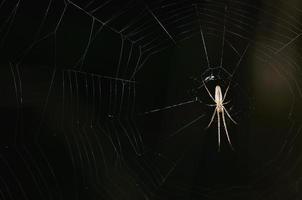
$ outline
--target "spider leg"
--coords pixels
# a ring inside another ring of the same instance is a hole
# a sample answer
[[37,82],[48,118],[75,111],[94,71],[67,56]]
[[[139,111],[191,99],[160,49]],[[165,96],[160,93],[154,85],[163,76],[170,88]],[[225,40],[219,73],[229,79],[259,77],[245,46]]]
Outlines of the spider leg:
[[231,102],[230,100],[224,103],[221,104],[225,105]]
[[224,110],[231,121],[235,124],[237,124],[237,122],[233,119],[223,105],[223,110]]
[[214,98],[211,94],[206,85],[204,81],[202,81],[204,86],[205,86],[205,88],[207,92],[213,101],[216,102]]
[[220,151],[220,145],[221,141],[220,134],[220,116],[218,111],[217,110],[218,122],[218,151]]
[[225,109],[223,107],[222,112],[222,116],[224,127],[228,141],[230,146],[233,151],[234,149],[232,145],[231,140],[230,140],[227,128],[227,125],[226,125],[224,113]]
[[223,100],[221,101],[224,101],[228,92],[230,85],[230,81],[223,97]]
[[217,111],[217,108],[215,108],[214,112],[208,125],[207,128],[209,128],[213,121]]
[[233,77],[242,60],[245,55],[247,51],[247,48],[248,50],[250,44],[248,44],[245,49],[241,56],[236,65],[236,67],[232,74],[231,75],[231,80],[230,78],[229,83],[223,98],[223,102],[224,101],[226,96],[229,89],[229,87],[233,79]]

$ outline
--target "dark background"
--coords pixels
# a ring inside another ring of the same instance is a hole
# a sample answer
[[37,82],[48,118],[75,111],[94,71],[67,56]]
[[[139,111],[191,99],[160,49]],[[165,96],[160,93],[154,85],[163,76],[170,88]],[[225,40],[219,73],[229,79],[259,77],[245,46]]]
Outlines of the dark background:
[[[2,0],[0,4],[0,61],[1,65],[0,104],[1,127],[0,142],[0,199],[63,199],[132,199],[186,199],[279,200],[302,199],[301,99],[302,95],[301,63],[302,4],[298,1],[202,1],[187,0],[123,1],[112,0],[104,1],[52,0],[48,1],[12,0]],[[228,144],[224,127],[221,122],[221,146],[219,152],[217,138],[217,115],[210,127],[206,128],[215,109],[206,104],[214,104],[204,88],[203,80],[214,96],[215,85],[220,85],[223,93],[230,86],[226,99],[231,102],[225,107],[238,124],[234,124],[226,117],[227,128],[234,150]]]

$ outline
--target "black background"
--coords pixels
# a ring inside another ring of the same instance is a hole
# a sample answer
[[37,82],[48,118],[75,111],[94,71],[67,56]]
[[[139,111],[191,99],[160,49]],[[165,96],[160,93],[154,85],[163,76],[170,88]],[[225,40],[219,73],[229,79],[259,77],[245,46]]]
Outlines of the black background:
[[[300,34],[302,29],[300,3],[296,1],[283,2],[279,1],[151,1],[67,1],[59,0],[43,1],[17,0],[7,1],[3,0],[0,9],[0,59],[1,64],[0,93],[1,124],[0,145],[0,199],[182,199],[258,199],[301,199],[301,110],[301,41]],[[206,128],[215,109],[206,105],[213,103],[202,84],[203,79],[213,95],[216,85],[220,85],[223,93],[230,84],[226,100],[231,102],[225,106],[238,124],[233,124],[226,116],[226,122],[234,151],[228,144],[224,127],[221,123],[221,146],[218,152],[217,131],[217,118]],[[208,50],[204,50],[202,35]]]

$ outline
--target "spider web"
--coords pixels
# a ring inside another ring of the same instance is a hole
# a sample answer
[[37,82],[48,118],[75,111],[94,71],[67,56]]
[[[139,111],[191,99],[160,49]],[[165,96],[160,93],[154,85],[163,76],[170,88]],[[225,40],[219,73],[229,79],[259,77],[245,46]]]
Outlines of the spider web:
[[[159,0],[150,2],[135,0],[122,1],[112,0],[103,1],[55,0],[32,2],[24,0],[2,0],[0,4],[1,20],[0,32],[1,64],[1,90],[2,125],[0,161],[0,199],[208,199],[301,199],[301,193],[301,108],[301,28],[301,12],[299,2],[290,1],[286,3],[265,1]],[[206,129],[214,110],[209,104],[213,103],[205,88],[205,83],[213,96],[216,84],[221,86],[223,95],[228,88],[226,109],[239,124],[235,125],[229,120],[225,121],[235,151],[228,146],[223,125],[221,129],[222,139],[221,151],[217,152],[217,119]]]

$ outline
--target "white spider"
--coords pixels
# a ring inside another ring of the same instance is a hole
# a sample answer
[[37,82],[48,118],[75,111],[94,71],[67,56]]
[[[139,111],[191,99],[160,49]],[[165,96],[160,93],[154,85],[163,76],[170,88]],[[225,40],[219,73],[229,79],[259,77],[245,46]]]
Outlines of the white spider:
[[237,123],[230,115],[224,106],[226,104],[230,102],[224,102],[226,96],[229,88],[229,86],[228,86],[224,95],[223,97],[222,93],[221,88],[218,84],[215,88],[215,100],[213,97],[207,87],[205,83],[204,84],[204,85],[208,93],[211,98],[215,103],[208,106],[214,106],[216,107],[209,123],[207,127],[208,129],[212,123],[217,112],[218,120],[218,150],[220,150],[220,114],[221,112],[224,127],[228,141],[233,151],[233,147],[231,142],[229,136],[226,124],[225,117],[224,113],[226,113],[229,118],[233,123],[237,124]]

